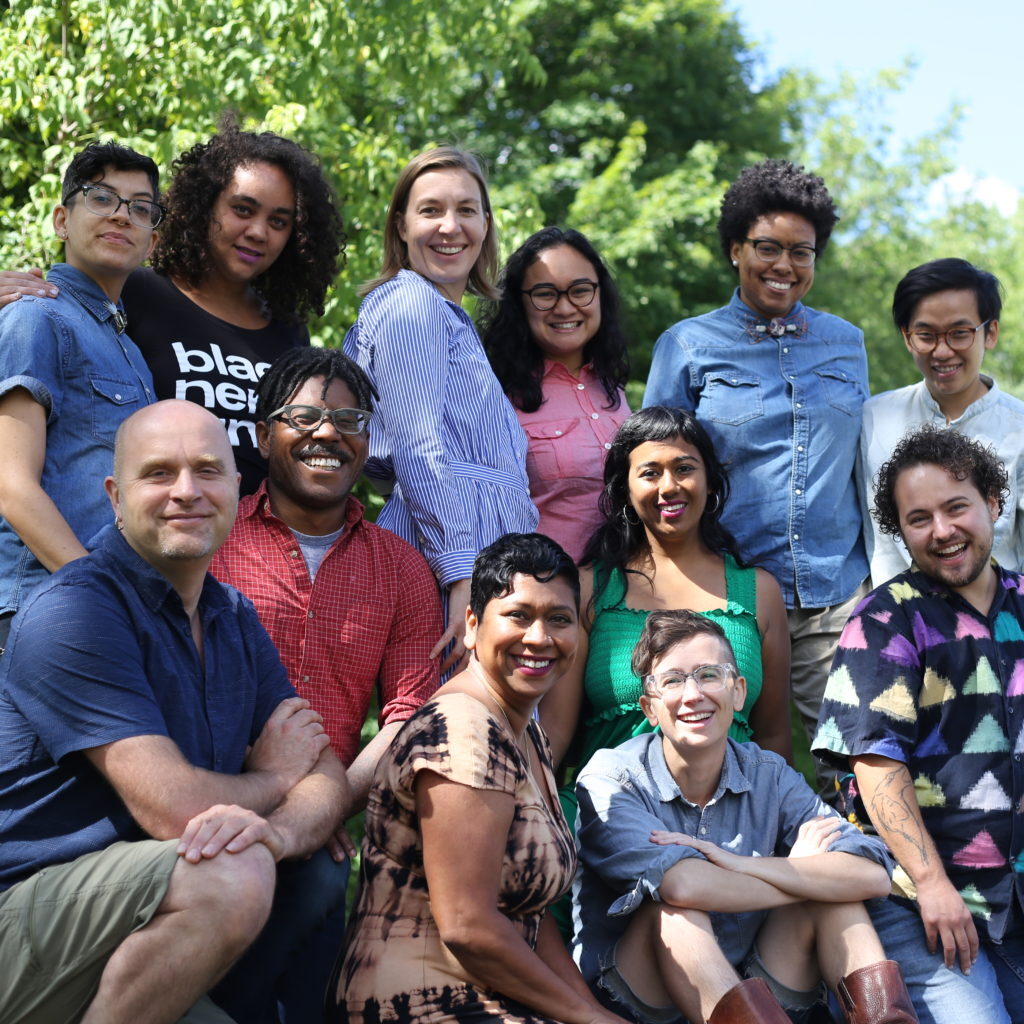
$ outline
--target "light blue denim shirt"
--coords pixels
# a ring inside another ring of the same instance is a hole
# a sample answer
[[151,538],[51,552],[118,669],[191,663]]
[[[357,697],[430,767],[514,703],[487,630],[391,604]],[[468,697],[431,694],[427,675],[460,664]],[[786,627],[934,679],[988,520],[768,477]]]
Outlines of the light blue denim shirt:
[[[741,856],[787,856],[803,823],[818,815],[834,816],[841,825],[841,835],[829,849],[865,857],[892,872],[893,863],[881,840],[865,835],[817,798],[801,775],[787,765],[780,756],[752,744],[729,741],[717,790],[704,809],[683,797],[666,764],[660,731],[632,738],[616,748],[599,751],[582,771],[575,786],[579,802],[577,838],[581,865],[573,886],[574,956],[588,982],[593,982],[629,923],[629,916],[649,898],[660,902],[660,886],[667,870],[684,859],[704,856],[690,847],[654,845],[649,838],[653,829],[675,831],[708,841]],[[722,952],[733,966],[741,965],[768,913],[767,909],[737,914],[710,913],[711,924]]]
[[861,512],[854,478],[863,404],[868,396],[868,374],[862,332],[842,319],[796,304],[786,321],[798,326],[798,332],[775,337],[756,328],[768,323],[740,301],[738,289],[728,306],[675,324],[658,339],[643,404],[681,407],[694,413],[708,433],[730,476],[731,492],[722,523],[735,535],[743,559],[766,569],[777,578],[788,607],[820,608],[847,600],[867,575],[868,566],[861,534]]
[[[120,423],[139,407],[154,401],[152,379],[142,355],[126,333],[117,334],[112,304],[96,283],[80,271],[64,263],[52,266],[47,278],[61,289],[57,298],[24,297],[0,311],[0,397],[19,387],[26,389],[46,412],[46,454],[40,483],[79,540],[86,546],[113,515],[103,484],[112,469],[114,435]],[[26,592],[50,576],[5,520],[0,519],[0,612],[17,611]]]

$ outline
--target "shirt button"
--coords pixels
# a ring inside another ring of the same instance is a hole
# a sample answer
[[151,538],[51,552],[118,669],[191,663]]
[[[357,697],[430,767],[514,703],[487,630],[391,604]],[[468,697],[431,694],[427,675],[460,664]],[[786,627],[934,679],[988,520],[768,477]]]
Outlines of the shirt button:
[[584,390],[586,386],[582,383],[578,383],[577,385],[577,389],[580,390]]
[[299,555],[299,551],[295,550],[291,550],[289,553],[291,558],[297,558]]
[[782,350],[784,354],[788,354],[789,353],[789,349],[790,348],[786,347]]
[[612,446],[611,442],[607,442],[603,445],[606,450],[610,450]]
[[703,836],[703,834],[707,834],[708,830],[705,826],[700,828],[700,832]]
[[794,533],[793,538],[794,541],[798,541],[800,539],[800,535],[799,534],[795,534]]
[[797,446],[797,450],[798,452],[802,452],[805,450],[803,445],[799,445]]
[[313,619],[314,615],[313,611],[309,611],[307,614],[307,618],[309,619]]
[[120,400],[122,399],[122,395],[119,393],[115,393],[115,400],[121,401]]
[[147,387],[144,388],[146,394],[149,395],[151,394],[151,390]]
[[795,403],[795,407],[798,409],[802,408],[802,403]]
[[564,433],[560,430],[556,430],[555,432],[555,436],[560,437]]
[[802,490],[798,488],[799,489],[795,489],[795,493],[796,495],[800,495],[802,494]]
[[596,413],[592,413],[591,416],[592,419],[595,420],[599,419],[599,414]]
[[300,678],[302,682],[307,683],[311,680],[309,675],[304,675]]

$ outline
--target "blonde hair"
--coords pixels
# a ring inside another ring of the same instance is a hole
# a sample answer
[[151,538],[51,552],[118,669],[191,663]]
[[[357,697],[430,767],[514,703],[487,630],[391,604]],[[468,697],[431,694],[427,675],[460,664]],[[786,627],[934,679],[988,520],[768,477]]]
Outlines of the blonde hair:
[[469,275],[467,290],[473,294],[491,300],[497,300],[501,295],[495,283],[498,267],[498,240],[488,192],[486,177],[479,161],[473,153],[450,146],[443,146],[426,151],[413,158],[402,170],[391,196],[384,233],[384,251],[381,271],[376,278],[360,286],[357,294],[364,296],[377,287],[394,278],[401,269],[410,269],[407,246],[399,234],[399,219],[404,216],[413,184],[424,173],[452,168],[461,169],[473,176],[479,186],[484,210],[487,216],[488,224],[479,255]]

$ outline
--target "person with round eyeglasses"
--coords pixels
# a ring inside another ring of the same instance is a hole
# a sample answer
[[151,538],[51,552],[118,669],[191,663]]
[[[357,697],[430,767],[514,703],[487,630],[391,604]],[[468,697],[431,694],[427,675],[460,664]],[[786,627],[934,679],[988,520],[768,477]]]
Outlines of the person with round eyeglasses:
[[[746,168],[724,194],[718,226],[721,250],[738,281],[728,305],[669,327],[656,343],[643,404],[678,406],[695,414],[729,468],[733,491],[722,521],[751,563],[763,567],[778,580],[787,608],[792,651],[792,693],[809,740],[813,733],[831,660],[844,625],[863,591],[868,569],[855,471],[862,407],[869,394],[867,362],[862,331],[838,317],[804,305],[839,215],[822,179],[784,160],[767,160]],[[819,783],[833,790],[831,772],[818,765]]]
[[955,429],[993,448],[1007,469],[1009,494],[995,526],[993,554],[999,564],[1012,571],[1024,571],[1024,402],[1000,389],[993,377],[981,371],[985,354],[997,347],[1002,303],[1000,283],[995,276],[960,258],[941,258],[909,270],[896,287],[892,305],[893,320],[921,378],[917,383],[873,396],[865,404],[860,438],[859,475],[865,538],[873,587],[877,587],[910,567],[911,559],[901,539],[882,532],[869,511],[874,501],[876,476],[902,437],[927,424]]
[[619,317],[620,301],[610,272],[588,239],[575,230],[549,227],[532,234],[509,258],[500,278],[501,299],[486,310],[480,324],[483,343],[496,376],[512,404],[529,441],[526,464],[532,497],[540,515],[539,530],[554,539],[577,560],[587,539],[602,521],[598,507],[604,459],[619,426],[630,413],[623,389],[629,374],[627,342]]
[[101,485],[112,469],[114,437],[121,423],[134,411],[155,401],[153,379],[139,349],[128,334],[121,296],[126,280],[152,252],[162,215],[157,165],[149,158],[113,142],[86,146],[68,165],[52,220],[54,232],[63,247],[63,260],[50,267],[50,276],[61,288],[55,297],[34,296],[0,310],[0,446],[5,454],[0,489],[0,650],[5,645],[12,618],[27,594],[65,564],[86,555],[89,542],[109,522],[110,509]]

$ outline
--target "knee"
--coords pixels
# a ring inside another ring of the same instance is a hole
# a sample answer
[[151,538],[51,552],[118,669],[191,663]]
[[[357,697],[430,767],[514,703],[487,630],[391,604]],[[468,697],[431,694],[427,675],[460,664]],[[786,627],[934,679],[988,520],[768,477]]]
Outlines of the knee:
[[178,867],[192,874],[188,881],[193,892],[193,906],[212,919],[212,925],[225,942],[244,947],[252,941],[266,922],[273,902],[276,878],[276,864],[270,851],[263,844],[256,844],[238,853],[224,853],[194,865],[181,861]]

